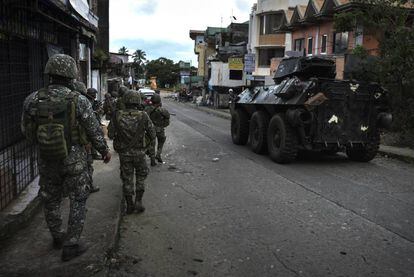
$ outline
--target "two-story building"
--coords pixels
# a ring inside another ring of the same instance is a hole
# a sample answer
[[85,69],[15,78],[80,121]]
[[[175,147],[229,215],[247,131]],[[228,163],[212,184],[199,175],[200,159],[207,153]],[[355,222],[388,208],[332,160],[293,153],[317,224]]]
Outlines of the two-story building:
[[240,91],[246,84],[244,69],[244,56],[247,51],[246,47],[248,39],[248,22],[244,23],[232,23],[226,28],[209,27],[204,31],[190,31],[190,36],[195,42],[194,50],[198,57],[198,75],[204,78],[205,89],[210,92],[210,98],[216,107],[228,107],[228,91],[231,87],[233,90]]
[[258,0],[256,4],[253,5],[249,22],[249,42],[247,47],[248,53],[254,55],[255,59],[255,69],[250,78],[255,83],[269,84],[273,83],[271,72],[271,59],[277,57],[284,57],[286,51],[290,51],[292,46],[291,43],[291,34],[288,32],[277,32],[278,29],[286,23],[287,17],[291,17],[293,7],[299,4],[306,4],[307,0],[281,0],[277,1],[267,0]]
[[348,11],[355,8],[355,4],[348,0],[309,0],[307,5],[297,5],[294,9],[292,16],[280,29],[281,32],[291,32],[291,38],[292,50],[306,56],[322,56],[332,58],[336,60],[337,72],[337,78],[342,80],[345,64],[346,54],[359,45],[363,47],[372,55],[377,55],[379,43],[375,33],[364,30],[363,26],[359,26],[355,32],[337,32],[334,28],[334,14]]

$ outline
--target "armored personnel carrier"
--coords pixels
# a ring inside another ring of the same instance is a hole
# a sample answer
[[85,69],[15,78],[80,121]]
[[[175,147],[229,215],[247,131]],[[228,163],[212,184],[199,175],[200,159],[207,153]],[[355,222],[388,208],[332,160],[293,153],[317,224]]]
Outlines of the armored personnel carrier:
[[275,85],[249,88],[231,100],[230,106],[232,118],[231,123],[231,132],[233,143],[240,145],[250,144],[251,150],[259,154],[268,153],[271,159],[278,163],[288,163],[295,160],[299,151],[319,151],[327,153],[335,153],[343,150],[351,160],[365,162],[372,160],[376,156],[379,146],[381,129],[390,127],[392,120],[387,99],[387,91],[378,84],[351,80],[335,80],[335,61],[314,57],[296,57],[282,60],[274,76]]

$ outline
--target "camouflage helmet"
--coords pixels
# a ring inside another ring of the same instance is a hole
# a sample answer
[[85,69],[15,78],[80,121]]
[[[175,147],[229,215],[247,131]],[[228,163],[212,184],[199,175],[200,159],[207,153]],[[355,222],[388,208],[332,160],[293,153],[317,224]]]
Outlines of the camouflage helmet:
[[73,84],[73,89],[78,92],[84,95],[88,94],[87,93],[87,89],[84,83],[80,81],[74,81]]
[[118,90],[118,95],[122,97],[128,90],[128,88],[124,86],[120,86]]
[[123,96],[123,101],[125,105],[139,105],[143,102],[142,101],[140,94],[131,90],[127,90],[125,94]]
[[98,91],[94,88],[88,88],[87,91],[86,95],[88,98],[95,99],[98,93]]
[[45,74],[64,77],[70,79],[76,79],[78,75],[78,72],[75,60],[70,56],[69,55],[61,54],[56,54],[49,58],[49,59],[46,65],[45,70]]
[[152,94],[151,101],[153,104],[159,104],[161,103],[161,99],[160,95],[156,94],[154,94],[153,96]]

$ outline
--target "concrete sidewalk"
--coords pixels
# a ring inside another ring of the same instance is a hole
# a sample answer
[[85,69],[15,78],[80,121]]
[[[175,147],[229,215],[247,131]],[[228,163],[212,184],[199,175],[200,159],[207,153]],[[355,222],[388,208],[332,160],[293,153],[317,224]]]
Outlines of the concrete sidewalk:
[[[42,209],[34,209],[37,211],[26,228],[20,226],[20,230],[10,238],[1,242],[0,263],[0,276],[104,276],[106,263],[117,243],[119,223],[121,215],[122,186],[119,176],[119,157],[112,151],[113,159],[107,166],[100,160],[94,161],[94,181],[100,186],[101,190],[91,195],[88,200],[87,205],[88,210],[82,238],[90,248],[85,254],[68,262],[62,263],[60,258],[61,251],[52,249],[52,240],[44,219]],[[63,201],[64,222],[65,226],[67,222],[68,200]],[[32,201],[28,201],[29,206],[40,202],[36,197],[32,197]]]
[[[410,163],[414,163],[414,150],[409,148],[405,148],[397,147],[392,146],[380,145],[379,153],[383,155],[398,159]],[[217,109],[210,107],[202,106],[198,106],[192,103],[182,103],[184,105],[198,109],[210,114],[226,119],[230,120],[231,118],[229,109]]]

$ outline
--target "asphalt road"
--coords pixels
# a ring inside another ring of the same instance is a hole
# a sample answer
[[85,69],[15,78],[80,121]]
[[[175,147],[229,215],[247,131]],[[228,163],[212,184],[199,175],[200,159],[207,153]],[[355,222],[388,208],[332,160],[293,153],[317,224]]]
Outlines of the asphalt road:
[[348,161],[344,155],[317,157],[306,157],[290,165],[279,165],[272,162],[268,157],[255,154],[247,147],[233,145],[230,136],[230,122],[183,105],[165,100],[164,105],[174,114],[171,125],[167,128],[166,163],[153,168],[147,181],[148,185],[144,200],[147,209],[144,214],[125,216],[122,222],[118,254],[113,261],[112,276],[388,276],[414,276],[414,166],[397,161],[380,157],[369,163],[359,163]]

